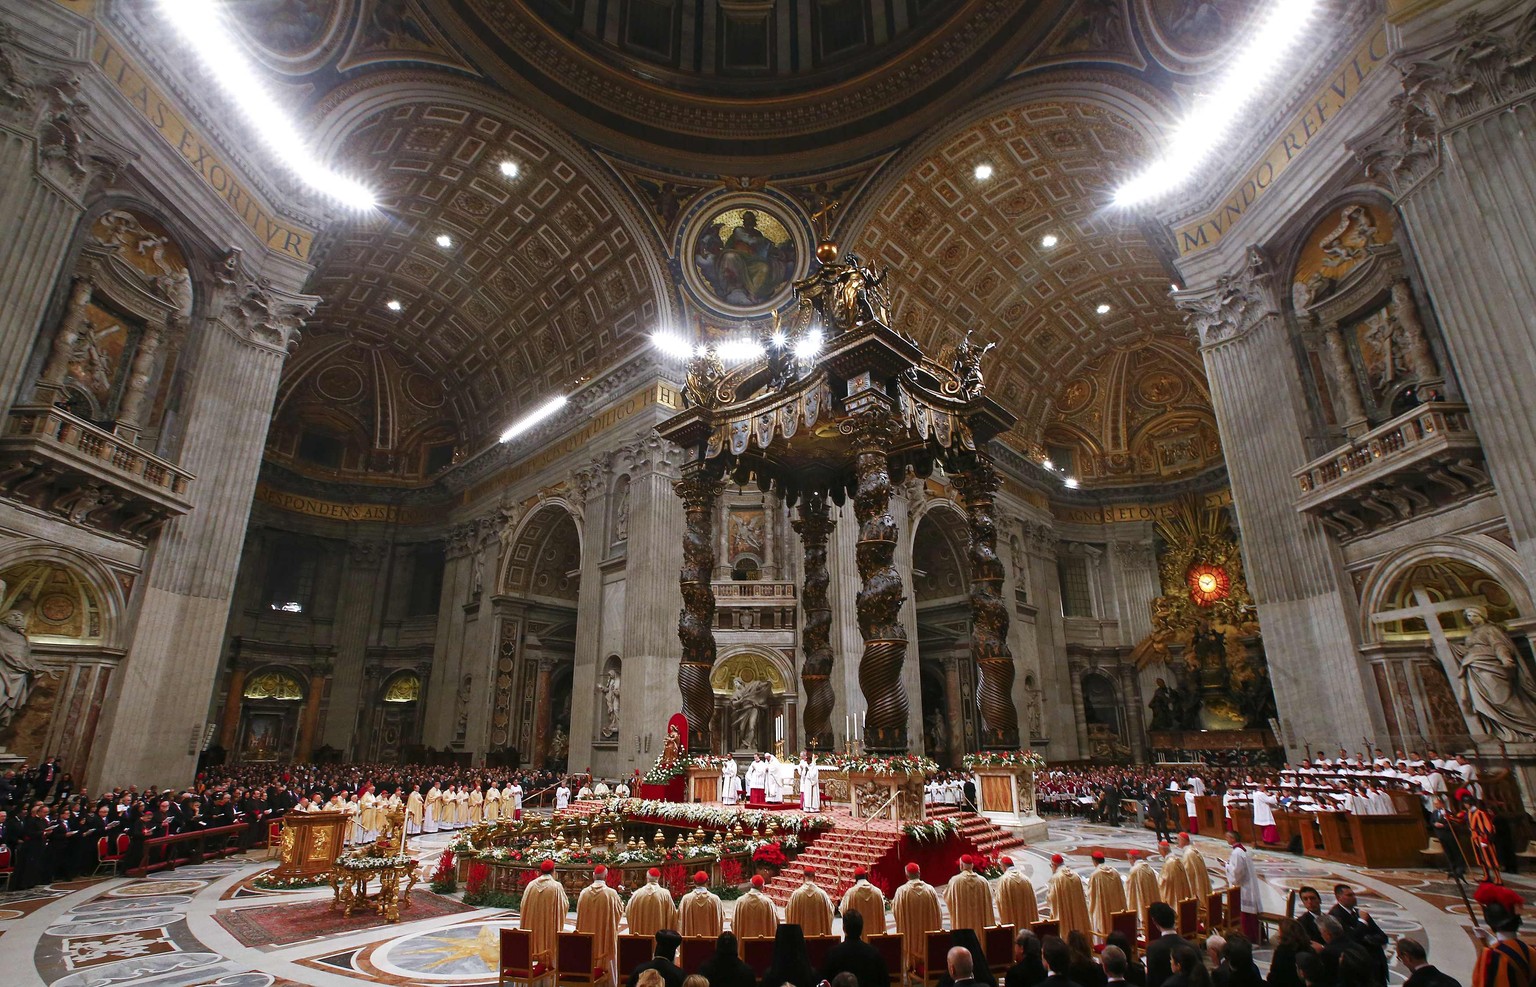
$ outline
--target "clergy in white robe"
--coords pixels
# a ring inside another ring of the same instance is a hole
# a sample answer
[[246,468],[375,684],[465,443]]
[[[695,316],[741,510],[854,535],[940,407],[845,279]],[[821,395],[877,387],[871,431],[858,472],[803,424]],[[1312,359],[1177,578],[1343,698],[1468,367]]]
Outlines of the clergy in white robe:
[[812,812],[819,812],[821,807],[821,795],[819,785],[819,767],[814,758],[804,764],[800,773],[801,807],[803,811]]
[[567,784],[562,782],[556,791],[556,811],[563,810],[569,807],[571,799],[571,791]]
[[748,791],[748,801],[752,804],[763,804],[766,800],[766,788],[767,767],[762,755],[754,755],[753,761],[746,771],[746,787]]
[[722,771],[721,792],[721,800],[723,804],[734,805],[738,803],[741,789],[741,781],[738,766],[734,758],[727,757]]
[[1229,832],[1227,838],[1231,850],[1225,869],[1229,886],[1240,889],[1241,930],[1252,941],[1259,942],[1260,926],[1258,918],[1261,896],[1261,882],[1248,851],[1239,840],[1235,833]]
[[771,803],[780,803],[783,799],[783,782],[780,762],[772,755],[767,755],[764,762],[765,766],[765,776],[764,785],[766,802]]

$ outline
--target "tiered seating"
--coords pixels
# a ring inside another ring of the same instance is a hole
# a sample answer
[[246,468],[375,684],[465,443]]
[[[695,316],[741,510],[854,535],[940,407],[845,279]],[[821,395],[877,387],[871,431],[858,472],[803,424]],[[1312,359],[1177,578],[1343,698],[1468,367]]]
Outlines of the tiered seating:
[[930,819],[951,819],[960,825],[960,836],[981,853],[994,857],[1007,853],[1026,845],[1024,840],[980,815],[953,805],[936,804],[927,806],[927,814]]
[[840,821],[836,829],[820,834],[787,866],[765,887],[765,893],[780,907],[787,905],[790,895],[804,882],[804,866],[809,865],[816,871],[818,884],[836,900],[854,883],[854,869],[859,866],[873,869],[875,863],[899,845],[900,833],[855,828]]

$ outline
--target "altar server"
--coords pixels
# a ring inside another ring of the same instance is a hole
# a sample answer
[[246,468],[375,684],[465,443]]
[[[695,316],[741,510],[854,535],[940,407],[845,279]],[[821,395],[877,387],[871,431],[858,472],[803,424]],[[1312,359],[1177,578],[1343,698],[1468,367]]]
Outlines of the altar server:
[[761,754],[756,754],[746,773],[746,785],[749,797],[749,804],[763,805],[766,801],[766,787],[767,767]]
[[741,790],[741,781],[738,764],[733,757],[726,757],[722,770],[721,793],[721,800],[723,804],[730,805],[738,804]]

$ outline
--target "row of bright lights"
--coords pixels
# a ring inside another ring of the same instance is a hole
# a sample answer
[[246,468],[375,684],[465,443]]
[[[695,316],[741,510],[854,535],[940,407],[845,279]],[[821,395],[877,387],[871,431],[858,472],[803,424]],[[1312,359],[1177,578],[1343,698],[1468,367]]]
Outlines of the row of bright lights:
[[[706,344],[692,342],[674,331],[660,330],[652,334],[651,339],[656,348],[670,358],[683,360],[706,355],[712,348]],[[713,345],[713,351],[723,364],[734,365],[765,356],[768,349],[758,340],[740,338],[723,341]],[[802,360],[812,359],[823,349],[824,339],[820,331],[812,331],[795,343],[791,351],[795,357]],[[789,345],[787,337],[782,333],[776,333],[770,340],[770,345],[780,349]]]
[[[1064,485],[1070,489],[1076,489],[1079,485],[1079,481],[1074,476],[1064,476],[1063,481]],[[1048,458],[1041,461],[1042,467],[1049,472],[1056,472],[1057,468],[1053,462]]]

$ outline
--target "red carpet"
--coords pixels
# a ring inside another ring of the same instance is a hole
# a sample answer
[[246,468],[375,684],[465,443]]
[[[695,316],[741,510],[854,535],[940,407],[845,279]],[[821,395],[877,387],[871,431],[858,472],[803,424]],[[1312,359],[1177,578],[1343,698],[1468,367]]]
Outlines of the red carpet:
[[[318,901],[224,910],[216,915],[217,921],[245,946],[284,945],[314,938],[357,931],[385,924],[382,917],[372,912],[357,912],[345,919],[339,910],[332,912],[330,898]],[[412,892],[410,907],[401,909],[401,922],[408,922],[474,910],[459,902],[417,889]]]

